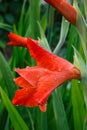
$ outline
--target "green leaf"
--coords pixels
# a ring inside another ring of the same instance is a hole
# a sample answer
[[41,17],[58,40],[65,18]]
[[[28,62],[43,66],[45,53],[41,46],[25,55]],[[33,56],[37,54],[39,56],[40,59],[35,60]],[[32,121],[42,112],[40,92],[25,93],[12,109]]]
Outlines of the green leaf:
[[73,112],[74,126],[74,130],[78,130],[76,129],[81,130],[83,129],[84,116],[85,118],[86,111],[84,107],[84,100],[82,90],[82,88],[80,82],[79,84],[77,80],[73,80],[72,83],[72,87],[71,91],[72,97],[72,102]]
[[0,28],[1,28],[7,31],[12,31],[12,27],[9,25],[8,24],[0,23]]
[[59,41],[54,51],[55,54],[58,54],[60,50],[66,39],[68,33],[69,27],[69,23],[63,16],[62,21],[61,28],[60,37]]
[[61,92],[59,87],[58,90],[55,90],[52,96],[53,96],[53,106],[54,114],[56,122],[57,128],[59,130],[69,130],[68,124],[67,121],[66,115],[63,104]]
[[13,106],[10,101],[8,97],[2,88],[0,86],[0,92],[2,100],[8,112],[14,128],[14,130],[29,130],[29,128],[28,128],[23,120],[17,111]]
[[84,70],[86,70],[86,66],[85,62],[80,54],[75,48],[73,45],[74,51],[74,62],[75,66],[76,66],[80,69],[81,73],[81,77],[84,77],[86,75],[86,71]]
[[38,126],[34,129],[37,130],[48,130],[47,126],[48,128],[47,119],[47,111],[45,112],[41,112],[38,108],[34,108],[35,111],[33,111],[35,118],[34,116],[34,121],[36,118],[35,125]]
[[41,38],[38,38],[39,40],[40,45],[49,51],[51,51],[51,49],[48,43],[43,30],[39,22],[38,21],[38,25],[40,32]]
[[41,19],[41,25],[45,33],[46,30],[47,24],[47,12],[45,12]]
[[30,16],[29,21],[29,26],[28,24],[25,36],[28,37],[29,36],[35,39],[37,39],[37,38],[39,35],[39,30],[37,25],[37,21],[40,21],[40,1],[42,0],[30,0],[30,5],[29,9],[30,7],[29,14],[29,18]]
[[86,106],[87,109],[87,70],[86,72],[87,68],[87,64],[85,64],[85,63],[79,52],[74,48],[74,57],[75,61],[74,61],[76,66],[80,69],[81,75],[81,81],[83,89],[84,98]]
[[[7,118],[8,114],[2,102],[1,103],[1,98],[0,100],[0,130],[4,130]],[[3,117],[4,117],[4,118],[3,119]]]
[[67,45],[66,58],[66,59],[72,62],[73,62],[73,52],[74,54],[72,46],[73,44],[76,48],[77,49],[78,49],[80,45],[79,46],[80,42],[79,37],[77,32],[74,26],[71,25],[69,31]]
[[[8,64],[2,54],[0,52],[0,70],[2,74],[3,79],[5,83],[5,86],[7,86],[6,89],[10,98],[12,98],[14,93],[16,89],[16,86],[14,82],[13,81],[13,76]],[[5,89],[5,88],[4,87],[4,89]]]
[[41,130],[48,130],[48,129],[47,116],[47,112],[43,113],[41,111]]
[[74,0],[74,6],[77,12],[76,26],[80,39],[82,44],[83,50],[85,55],[86,61],[87,63],[87,25],[85,20],[78,6],[77,1],[78,0]]
[[47,16],[48,14],[47,23],[47,37],[49,44],[51,44],[53,31],[54,17],[54,12],[55,10],[52,6],[48,5]]
[[24,18],[25,6],[26,0],[24,0],[22,8],[20,17],[19,24],[18,34],[22,35],[23,28],[23,24],[24,20],[23,22]]
[[84,2],[85,13],[86,19],[87,21],[87,0],[83,0]]

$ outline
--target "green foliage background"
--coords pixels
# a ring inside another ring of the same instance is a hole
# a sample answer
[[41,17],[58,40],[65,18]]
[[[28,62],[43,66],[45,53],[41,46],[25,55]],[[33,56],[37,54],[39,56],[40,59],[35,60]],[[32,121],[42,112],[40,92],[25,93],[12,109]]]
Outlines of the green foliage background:
[[[74,61],[73,57],[74,53],[73,51],[72,44],[78,50],[83,57],[84,58],[83,50],[82,48],[80,39],[75,27],[67,22],[66,22],[65,18],[64,18],[50,6],[46,4],[42,4],[40,0],[21,0],[23,1],[15,0],[11,1],[1,0],[0,3],[0,130],[56,130],[86,130],[87,128],[87,120],[86,115],[87,113],[84,101],[83,93],[82,88],[80,81],[74,80],[67,82],[57,89],[55,91],[50,97],[48,101],[47,109],[47,113],[42,113],[37,107],[33,108],[29,108],[18,106],[14,107],[11,103],[11,99],[12,99],[17,88],[14,82],[13,83],[13,78],[17,76],[14,71],[14,68],[18,67],[22,68],[27,66],[31,66],[35,65],[35,61],[30,57],[29,52],[25,49],[24,48],[12,47],[7,46],[8,39],[7,34],[11,31],[22,36],[30,37],[35,39],[39,38],[41,46],[49,50],[56,54],[61,56],[72,62]],[[79,2],[79,6],[83,14],[84,14],[84,6],[82,1],[80,0]],[[57,49],[56,45],[58,45]]]

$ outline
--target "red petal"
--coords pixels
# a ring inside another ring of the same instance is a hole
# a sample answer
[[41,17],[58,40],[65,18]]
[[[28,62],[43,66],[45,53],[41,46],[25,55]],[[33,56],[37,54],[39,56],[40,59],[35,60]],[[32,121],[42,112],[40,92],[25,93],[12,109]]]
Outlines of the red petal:
[[19,46],[26,47],[27,42],[27,38],[25,38],[16,34],[15,34],[11,32],[10,32],[8,36],[11,41],[12,42],[8,42],[8,45]]
[[75,9],[74,9],[72,5],[71,5],[67,2],[64,0],[44,0],[50,4],[60,12],[69,22],[75,25],[76,25],[76,17],[77,13]]
[[[26,47],[27,45],[27,38],[20,36],[11,32],[10,32],[8,36],[11,41],[7,43],[9,44],[7,45],[17,46]],[[38,43],[38,41],[37,40],[33,40],[32,38],[32,41],[36,43],[37,45]]]
[[[38,80],[40,76],[41,76],[45,73],[45,69],[44,68],[40,68],[37,66],[33,67],[27,67],[23,69],[15,69],[16,72],[24,79],[30,84],[34,87],[35,86],[36,86]],[[37,70],[37,68],[38,68],[38,69]]]
[[34,42],[30,39],[28,39],[28,43],[27,46],[29,50],[32,57],[37,61],[38,65],[51,70],[54,71],[54,70],[57,71],[61,71],[68,70],[72,67],[74,66],[69,62],[62,58],[55,55],[50,52],[49,52],[37,44],[34,43],[36,42]]
[[26,88],[19,90],[17,90],[15,95],[12,101],[13,104],[15,105],[28,106],[28,107],[37,106],[38,104],[33,95],[35,93],[35,89],[30,87],[31,88]]
[[48,99],[48,98],[50,95],[54,90],[54,89],[62,84],[66,81],[70,80],[74,78],[80,78],[80,73],[78,69],[74,68],[69,71],[57,72],[52,72],[52,71],[47,74],[43,75],[43,77],[40,77],[40,78],[37,84],[37,90],[34,96],[37,101],[39,104],[40,105],[42,105],[46,103]]
[[50,71],[50,70],[36,66],[33,67],[27,67],[23,69],[15,69],[16,72],[24,79],[30,84],[33,86],[33,87],[37,85],[39,79],[45,75],[47,75],[51,73],[54,73]]
[[46,108],[47,104],[43,104],[45,105],[39,105],[39,107],[42,112],[46,112]]
[[13,41],[11,41],[7,43],[9,44],[7,45],[15,46],[17,44]]
[[[33,87],[25,88],[21,90],[17,90],[13,100],[12,103],[15,105],[30,106],[28,107],[35,106],[39,105],[39,106],[42,111],[46,111],[46,107],[45,105],[47,101],[48,97],[53,89],[56,87],[57,87],[57,82],[53,78],[55,75],[56,74],[52,72],[52,75],[51,72],[49,72],[45,75],[42,76],[44,77],[40,77],[38,83],[37,81],[37,86]],[[51,79],[51,83],[50,81]]]
[[[34,97],[35,89],[31,88],[27,88],[25,89],[17,90],[15,95],[12,101],[13,104],[16,105],[26,106],[29,107],[38,106],[38,104]],[[44,112],[46,111],[46,104],[42,104],[44,105],[39,105],[40,110]]]
[[28,83],[30,82],[27,82],[24,78],[20,77],[16,78],[14,80],[17,86],[22,87],[20,88],[32,87],[34,86],[30,86],[32,85]]
[[[12,101],[14,105],[31,106],[29,107],[34,106],[40,105],[39,106],[42,111],[45,111],[46,110],[46,106],[45,106],[48,99],[48,98],[55,88],[60,85],[66,81],[71,79],[74,78],[78,78],[80,73],[79,73],[78,69],[74,68],[69,71],[57,72],[55,72],[40,68],[44,71],[44,74],[42,76],[40,75],[37,81],[37,83],[35,87],[32,87],[24,88],[21,90],[17,90],[15,95],[13,101]],[[39,71],[38,70],[39,66],[38,68],[37,66],[37,72],[41,72]],[[42,75],[42,70],[41,73]],[[30,81],[30,78],[29,79]]]

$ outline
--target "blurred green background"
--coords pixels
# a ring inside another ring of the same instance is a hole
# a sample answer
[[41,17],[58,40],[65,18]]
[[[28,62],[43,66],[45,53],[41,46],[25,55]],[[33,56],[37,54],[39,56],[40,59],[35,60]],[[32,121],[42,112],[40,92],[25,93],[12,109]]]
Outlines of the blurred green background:
[[[14,82],[13,83],[13,78],[17,76],[13,69],[17,67],[22,68],[28,66],[35,66],[35,61],[31,57],[27,49],[23,48],[13,47],[7,46],[7,42],[9,41],[8,37],[8,33],[11,31],[22,36],[29,37],[35,39],[39,39],[40,45],[49,50],[49,45],[51,51],[56,54],[68,60],[73,63],[74,59],[73,57],[74,55],[72,45],[79,51],[84,59],[83,49],[82,48],[80,39],[75,27],[65,20],[65,19],[62,15],[49,5],[40,0],[0,0],[0,130],[87,130],[87,118],[86,116],[87,112],[83,96],[82,85],[80,82],[81,81],[73,80],[65,83],[55,90],[55,91],[50,97],[48,101],[47,109],[46,113],[42,113],[37,107],[31,108],[24,107],[20,106],[12,106],[11,101],[17,88]],[[85,17],[84,4],[82,0],[78,0],[80,10]],[[74,0],[69,1],[72,3]]]

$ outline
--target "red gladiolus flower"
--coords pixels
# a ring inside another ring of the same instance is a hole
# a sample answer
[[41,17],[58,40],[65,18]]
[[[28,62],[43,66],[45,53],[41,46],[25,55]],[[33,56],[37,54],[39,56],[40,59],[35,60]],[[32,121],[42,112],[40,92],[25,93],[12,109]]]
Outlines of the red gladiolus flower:
[[[15,69],[16,72],[20,75],[19,77],[14,79],[15,83],[22,89],[17,90],[15,95],[12,101],[13,104],[16,105],[29,106],[27,107],[39,106],[40,110],[44,112],[46,111],[46,105],[48,98],[50,95],[54,90],[57,87],[64,83],[65,81],[70,80],[74,78],[76,79],[80,79],[80,72],[74,65],[62,58],[55,55],[50,52],[49,52],[37,44],[38,42],[35,41],[29,38],[27,38],[26,42],[26,46],[30,52],[31,56],[36,60],[37,64],[37,66],[22,68],[24,69]],[[10,38],[13,42],[13,45],[18,45],[23,46],[23,42],[21,42],[20,37],[21,36],[17,36],[18,39],[13,41],[13,38],[11,36],[15,36],[15,34],[9,33],[11,34],[10,37]],[[19,42],[16,42],[17,41]]]
[[57,9],[55,10],[58,10],[68,21],[74,25],[76,25],[76,15],[77,15],[76,11],[73,7],[73,6],[69,4],[69,3],[64,0],[44,0],[55,8]]

